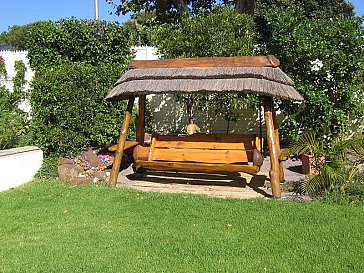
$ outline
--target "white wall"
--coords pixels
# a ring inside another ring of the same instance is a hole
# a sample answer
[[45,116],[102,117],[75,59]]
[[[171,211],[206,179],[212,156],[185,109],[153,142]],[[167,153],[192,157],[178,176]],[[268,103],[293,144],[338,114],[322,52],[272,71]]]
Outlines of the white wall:
[[5,61],[5,65],[7,72],[7,80],[4,81],[4,80],[0,82],[2,84],[6,86],[11,92],[13,88],[12,79],[15,75],[16,74],[14,68],[15,61],[23,61],[27,69],[25,76],[25,80],[27,81],[27,84],[25,88],[27,91],[29,88],[29,84],[34,74],[34,72],[30,69],[28,57],[27,59],[27,51],[0,51],[0,55]]
[[32,180],[33,176],[37,173],[42,164],[43,158],[43,152],[38,148],[34,146],[26,146],[28,147],[23,147],[5,150],[0,150],[0,191],[7,190],[21,185]]
[[[31,80],[32,80],[34,73],[30,68],[29,63],[27,56],[27,51],[0,51],[0,55],[5,61],[5,66],[7,73],[7,79],[0,79],[0,84],[5,86],[11,93],[13,90],[13,86],[12,79],[16,73],[14,67],[15,61],[23,61],[27,69],[25,75],[26,84],[25,85],[24,90],[27,91],[29,90]],[[30,112],[31,108],[30,109],[30,104],[28,100],[24,100],[19,104],[19,108],[26,112]]]
[[135,51],[136,56],[135,56],[134,60],[156,60],[160,58],[160,57],[157,53],[157,49],[153,47],[141,46],[137,46],[130,48]]

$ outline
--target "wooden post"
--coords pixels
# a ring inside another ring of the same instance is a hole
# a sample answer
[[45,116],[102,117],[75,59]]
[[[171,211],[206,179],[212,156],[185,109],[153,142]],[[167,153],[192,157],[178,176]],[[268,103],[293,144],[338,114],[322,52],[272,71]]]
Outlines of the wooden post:
[[267,139],[268,143],[270,158],[271,167],[270,172],[270,178],[273,196],[279,198],[281,197],[280,180],[279,151],[280,153],[279,142],[277,139],[278,129],[275,128],[274,123],[274,112],[273,97],[264,97],[264,115],[266,126]]
[[146,99],[146,95],[140,95],[139,98],[139,116],[138,121],[136,124],[136,140],[138,141],[140,145],[144,145],[145,124],[145,109]]
[[283,160],[280,160],[281,156],[281,150],[279,134],[278,125],[276,119],[276,113],[274,107],[273,107],[272,111],[274,127],[275,131],[275,135],[277,143],[279,159],[279,163],[280,177],[279,175],[280,182],[283,182],[284,180],[284,173],[283,164]]
[[119,139],[116,153],[110,177],[109,185],[114,187],[116,184],[118,176],[120,170],[120,166],[122,161],[122,158],[124,151],[125,144],[129,127],[132,111],[133,106],[135,97],[133,96],[129,98],[129,99],[126,111],[125,112],[124,119],[123,121]]

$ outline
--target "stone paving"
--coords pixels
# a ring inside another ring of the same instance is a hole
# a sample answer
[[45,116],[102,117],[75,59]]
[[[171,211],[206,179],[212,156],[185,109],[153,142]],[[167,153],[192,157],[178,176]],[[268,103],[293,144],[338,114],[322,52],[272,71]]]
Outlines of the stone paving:
[[[233,198],[242,198],[271,197],[271,191],[269,187],[269,170],[270,168],[269,157],[266,157],[260,171],[257,175],[252,175],[243,173],[223,175],[219,174],[208,174],[185,172],[169,172],[149,171],[146,176],[135,175],[131,167],[124,170],[119,174],[117,186],[132,188],[144,191],[179,193],[202,194],[218,197]],[[284,163],[285,181],[297,182],[306,176],[301,173],[301,163],[299,160],[289,159]],[[306,199],[301,196],[287,192],[282,192],[282,198],[301,200]]]

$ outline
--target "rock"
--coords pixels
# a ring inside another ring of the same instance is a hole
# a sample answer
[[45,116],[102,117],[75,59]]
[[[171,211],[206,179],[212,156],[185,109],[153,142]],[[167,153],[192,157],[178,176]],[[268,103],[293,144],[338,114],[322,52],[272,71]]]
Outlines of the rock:
[[58,162],[58,166],[66,164],[73,164],[75,163],[73,159],[67,158],[60,158]]
[[93,178],[89,177],[74,177],[76,178],[72,178],[70,181],[72,185],[78,185],[89,184],[93,184]]
[[73,162],[73,164],[67,164],[59,165],[58,168],[58,175],[61,180],[65,180],[69,181],[76,177],[81,173],[84,171],[82,167],[78,165]]
[[99,180],[105,181],[108,176],[107,175],[105,171],[96,171],[94,175],[94,177],[98,179]]
[[89,162],[92,167],[96,167],[100,165],[103,165],[103,163],[92,150],[89,150],[82,155],[82,156],[85,160]]

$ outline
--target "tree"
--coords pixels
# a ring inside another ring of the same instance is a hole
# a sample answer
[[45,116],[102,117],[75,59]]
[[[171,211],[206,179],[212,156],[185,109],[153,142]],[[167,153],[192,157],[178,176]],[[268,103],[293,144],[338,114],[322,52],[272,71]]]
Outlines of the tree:
[[[256,50],[257,34],[254,27],[254,22],[251,16],[244,14],[239,14],[234,9],[218,8],[214,12],[207,15],[193,16],[183,16],[179,23],[169,24],[164,24],[152,32],[152,44],[156,46],[164,58],[178,58],[226,56],[249,55],[255,54]],[[187,107],[187,113],[191,118],[197,110],[201,110],[208,106],[213,106],[216,110],[216,114],[223,114],[228,124],[237,119],[237,110],[241,104],[241,96],[229,95],[216,95],[207,94],[203,95],[190,95],[178,96],[178,100],[183,101]]]
[[271,7],[277,7],[286,8],[292,6],[301,6],[304,10],[307,17],[314,18],[329,18],[340,14],[344,14],[348,16],[354,16],[354,6],[346,0],[226,0],[222,1],[210,0],[123,0],[118,1],[112,0],[104,0],[115,7],[115,13],[119,15],[121,14],[125,15],[129,13],[135,14],[141,12],[155,12],[157,21],[162,22],[167,22],[178,21],[184,13],[188,13],[192,15],[200,15],[212,12],[217,5],[223,5],[229,7],[234,7],[238,13],[246,13],[254,16],[260,19]]
[[27,49],[26,45],[27,41],[27,34],[32,24],[26,24],[28,25],[19,26],[15,25],[9,28],[8,31],[5,31],[0,34],[0,43],[8,44],[12,46],[13,49],[18,50],[25,50]]
[[331,137],[347,130],[350,124],[350,120],[358,118],[360,120],[364,114],[363,109],[364,97],[363,88],[364,84],[362,80],[364,75],[363,65],[364,61],[364,54],[363,50],[364,42],[363,20],[359,18],[349,18],[342,15],[333,18],[323,19],[316,19],[308,18],[302,8],[294,7],[290,9],[273,8],[267,15],[268,28],[272,35],[267,44],[267,52],[275,54],[280,60],[283,68],[295,81],[297,90],[304,96],[305,102],[303,106],[298,108],[284,102],[280,103],[280,108],[290,115],[284,126],[287,133],[298,132],[310,129],[316,132],[320,136]]

